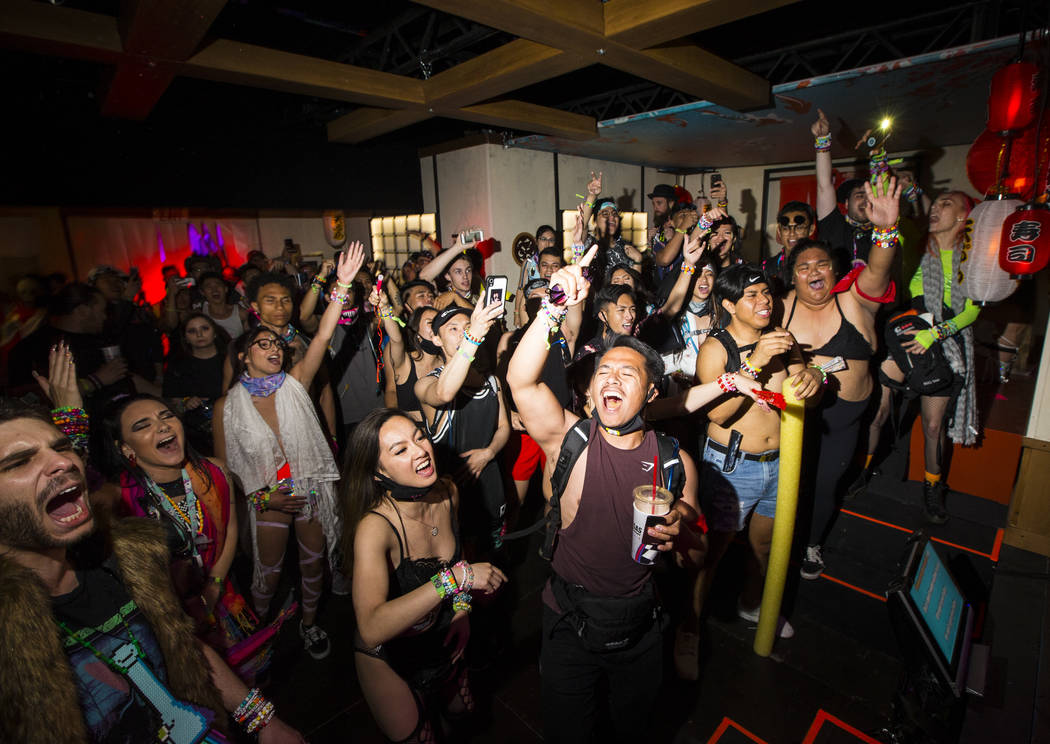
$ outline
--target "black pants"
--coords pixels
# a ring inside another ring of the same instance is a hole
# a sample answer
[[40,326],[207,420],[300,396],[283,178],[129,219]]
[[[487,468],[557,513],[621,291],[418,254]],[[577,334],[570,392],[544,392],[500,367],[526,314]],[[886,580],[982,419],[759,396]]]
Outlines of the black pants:
[[[848,468],[855,453],[862,421],[870,403],[870,397],[859,401],[846,401],[838,398],[832,390],[827,390],[819,408],[819,418],[820,436],[813,490],[813,502],[808,545],[822,545],[830,532],[840,501],[838,491],[839,482]],[[877,387],[874,394],[880,394]]]
[[637,743],[645,740],[645,731],[662,682],[663,669],[662,636],[659,623],[655,623],[636,645],[622,651],[599,653],[588,651],[581,645],[570,624],[544,603],[541,660],[544,739],[546,743],[589,744],[593,736],[597,717],[605,712],[599,697],[601,691],[607,690],[610,727],[618,741]]

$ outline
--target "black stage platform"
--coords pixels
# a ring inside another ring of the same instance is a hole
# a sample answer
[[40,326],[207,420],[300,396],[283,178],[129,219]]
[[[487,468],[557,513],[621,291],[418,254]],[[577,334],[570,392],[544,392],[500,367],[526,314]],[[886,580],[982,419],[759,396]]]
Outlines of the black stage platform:
[[[826,744],[863,741],[890,742],[891,703],[902,667],[883,595],[912,530],[923,526],[920,484],[884,475],[875,478],[865,493],[846,503],[825,552],[827,571],[818,581],[803,581],[791,570],[784,608],[797,632],[792,640],[778,641],[770,658],[759,658],[752,650],[754,627],[736,618],[734,610],[742,545],[733,546],[722,565],[702,637],[701,679],[695,683],[679,682],[669,662],[660,714],[649,739],[656,742],[736,744],[746,742]],[[955,492],[948,499],[951,522],[927,530],[943,555],[991,596],[984,622],[984,639],[992,645],[990,684],[985,700],[971,700],[961,740],[964,744],[1050,742],[1050,697],[1047,690],[1050,653],[1048,559],[1001,545],[1006,507]],[[519,544],[511,553],[519,561],[511,570],[514,609],[510,626],[489,652],[475,654],[473,684],[480,706],[471,741],[525,743],[543,741],[538,667],[540,596],[546,569],[532,545]],[[318,618],[332,636],[333,654],[318,663],[301,652],[294,624],[289,623],[280,640],[270,691],[284,717],[305,732],[311,742],[382,742],[354,678],[352,645],[353,615],[350,597],[331,597]]]

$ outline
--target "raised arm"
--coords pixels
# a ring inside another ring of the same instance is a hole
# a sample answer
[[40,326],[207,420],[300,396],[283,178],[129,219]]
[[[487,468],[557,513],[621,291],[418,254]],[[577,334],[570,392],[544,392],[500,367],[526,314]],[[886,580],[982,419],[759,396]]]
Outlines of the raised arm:
[[460,246],[458,236],[454,236],[450,247],[436,254],[434,258],[419,272],[419,278],[434,283],[445,271],[450,263],[463,251],[470,246]]
[[[477,346],[468,339],[465,333],[457,348],[446,362],[439,376],[435,377],[428,375],[417,381],[414,390],[420,402],[435,408],[446,405],[452,401],[464,383],[469,372]],[[495,320],[504,313],[504,305],[500,300],[487,305],[478,302],[471,316],[469,331],[474,338],[483,340]]]
[[[330,301],[321,318],[318,329],[306,351],[304,358],[292,368],[291,373],[304,387],[309,387],[322,362],[342,312],[343,302],[337,297],[335,301]],[[339,263],[336,269],[336,287],[334,291],[337,295],[343,295],[349,291],[354,278],[362,266],[364,259],[364,246],[358,240],[347,244],[347,248],[339,255]]]
[[319,322],[315,312],[319,299],[325,288],[325,282],[336,266],[332,259],[325,259],[316,275],[311,282],[310,287],[300,304],[299,320],[302,329],[308,333],[316,332]]
[[830,153],[830,125],[824,112],[818,108],[818,118],[811,127],[811,132],[815,138],[819,138],[815,150],[815,164],[817,184],[816,215],[818,220],[822,219],[837,208],[837,204],[834,185],[832,179],[832,161]]
[[671,230],[670,237],[665,237],[666,242],[659,248],[654,247],[653,258],[655,264],[662,267],[670,266],[676,259],[683,246],[684,239],[697,222],[698,218],[696,211],[683,210],[674,215],[664,229],[664,236],[668,236],[666,231]]
[[696,278],[695,273],[697,265],[703,252],[701,245],[701,238],[710,231],[710,223],[724,213],[717,208],[713,208],[711,212],[717,211],[718,215],[707,222],[706,228],[700,222],[695,226],[685,239],[683,243],[683,262],[679,275],[661,308],[660,312],[667,317],[672,317],[678,314],[688,301]]
[[596,174],[592,170],[590,174],[590,179],[587,185],[587,197],[581,204],[579,209],[583,222],[583,226],[587,225],[593,213],[593,208],[602,190],[602,172],[600,171]]
[[402,329],[403,322],[395,315],[385,290],[380,291],[374,286],[368,299],[371,305],[378,308],[378,315],[382,323],[382,327],[389,340],[387,351],[388,359],[396,370],[401,368],[407,359],[407,352]]
[[[558,450],[565,432],[579,418],[563,408],[548,386],[540,380],[549,345],[549,335],[566,314],[548,298],[544,302],[539,314],[523,335],[508,367],[507,381],[517,406],[519,415],[528,433],[548,455]],[[579,263],[563,267],[551,275],[550,288],[559,287],[565,296],[565,306],[571,307],[580,305],[586,300],[590,284],[583,276],[583,268],[589,266],[597,251],[597,246],[593,246]]]
[[851,291],[862,304],[873,312],[881,305],[865,297],[882,297],[889,287],[894,257],[899,246],[898,219],[901,188],[896,178],[890,177],[885,193],[876,194],[870,182],[864,182],[864,188],[869,202],[868,215],[873,225],[871,249],[867,266],[859,275]]

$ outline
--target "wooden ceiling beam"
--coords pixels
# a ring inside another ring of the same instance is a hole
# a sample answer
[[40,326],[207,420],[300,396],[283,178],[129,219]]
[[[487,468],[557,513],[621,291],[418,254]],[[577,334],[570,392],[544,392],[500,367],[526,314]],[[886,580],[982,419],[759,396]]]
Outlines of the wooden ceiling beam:
[[104,62],[113,62],[121,56],[123,49],[116,19],[106,15],[23,0],[6,0],[0,3],[0,37],[6,38],[10,45],[33,52]]
[[124,51],[130,54],[165,60],[184,61],[197,51],[207,32],[226,3],[226,0],[123,0],[118,23],[124,44]]
[[597,123],[594,118],[522,101],[510,100],[502,100],[464,107],[449,113],[451,117],[491,126],[513,129],[518,129],[572,139],[589,139],[597,136]]
[[201,78],[370,105],[400,108],[424,104],[422,82],[416,79],[330,61],[227,40],[216,40],[189,59],[183,67],[183,74]]
[[175,77],[176,71],[168,62],[185,60],[195,52],[223,6],[226,0],[126,0],[122,3],[118,24],[125,54],[118,63],[102,102],[101,111],[104,116],[144,121]]
[[651,80],[701,100],[707,100],[735,110],[753,109],[768,105],[771,94],[771,86],[767,80],[718,56],[693,45],[659,47],[621,55],[617,49],[612,49],[607,53],[613,66],[646,80]]
[[355,144],[428,119],[431,115],[420,109],[398,110],[382,109],[365,107],[357,109],[327,124],[328,141]]
[[680,91],[686,94],[732,108],[754,108],[769,102],[769,83],[750,72],[695,46],[676,46],[669,50],[640,50],[605,37],[603,16],[596,25],[596,15],[601,13],[601,3],[567,2],[563,0],[487,0],[483,3],[466,0],[417,0],[424,5],[460,16],[579,56],[584,64],[603,64]]
[[608,0],[603,4],[605,36],[610,40],[638,49],[656,46],[711,28],[752,16],[799,0]]
[[555,48],[524,39],[518,39],[435,75],[423,83],[428,106],[444,109],[468,105],[507,94],[513,91],[585,67],[589,62]]

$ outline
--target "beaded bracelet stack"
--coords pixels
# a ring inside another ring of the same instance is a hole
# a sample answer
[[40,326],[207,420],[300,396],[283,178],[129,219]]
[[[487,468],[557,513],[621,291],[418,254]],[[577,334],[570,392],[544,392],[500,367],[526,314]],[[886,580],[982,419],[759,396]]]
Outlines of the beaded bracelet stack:
[[572,259],[571,263],[574,264],[578,263],[586,253],[586,246],[583,244],[576,244],[574,243],[571,248],[572,254]]
[[711,229],[713,223],[711,219],[709,219],[707,215],[705,213],[699,217],[698,224],[699,228],[703,231],[707,231]]
[[68,437],[75,450],[86,450],[88,445],[89,419],[85,409],[78,407],[64,406],[51,409],[51,418],[56,427]]
[[[473,586],[475,577],[472,567],[465,561],[460,561],[450,568],[443,568],[430,579],[441,600],[452,597],[452,607],[454,611],[470,612],[472,598],[469,592]],[[462,583],[457,582],[453,568],[462,568],[464,577]]]
[[258,688],[251,688],[233,715],[238,724],[244,727],[247,733],[252,734],[266,727],[272,721],[275,711],[273,703],[265,699]]
[[476,349],[484,342],[484,336],[477,338],[470,335],[468,327],[463,334],[463,341],[474,346],[474,351],[469,351],[463,348],[459,348],[458,353],[472,362],[474,361]]
[[310,287],[310,291],[319,294],[323,291],[323,282],[315,278],[311,283]]
[[871,244],[873,248],[886,250],[894,248],[899,239],[898,221],[894,225],[888,228],[882,228],[877,226],[873,226],[871,234]]
[[959,332],[958,327],[953,318],[939,324],[933,325],[930,330],[937,341],[942,341],[946,338]]
[[814,147],[817,152],[828,152],[831,147],[831,137],[830,133],[825,135],[817,135],[815,138],[815,142]]
[[904,191],[904,195],[907,201],[914,204],[924,192],[922,188],[913,183]]
[[247,497],[250,504],[252,505],[256,512],[260,513],[269,509],[269,504],[270,498],[276,487],[266,487],[250,493]]
[[757,380],[762,368],[752,365],[750,361],[750,357],[749,357],[741,362],[740,369],[740,373]]
[[389,319],[396,323],[403,328],[405,327],[405,323],[401,318],[394,314],[393,310],[389,305],[385,306],[381,305],[379,315],[380,319]]
[[680,268],[680,271],[684,273],[694,274],[696,270],[696,266],[690,266],[683,263]]
[[725,393],[737,392],[737,388],[732,373],[724,373],[717,378],[716,377],[716,382],[721,390]]
[[540,311],[541,316],[548,327],[548,332],[545,338],[546,348],[550,349],[550,336],[557,332],[567,313],[567,307],[564,305],[557,305],[551,300],[549,296],[544,296],[541,302]]
[[827,384],[828,375],[821,365],[815,364],[810,364],[809,367],[818,371],[821,375],[822,379],[821,381],[823,385]]
[[330,302],[337,303],[341,306],[349,299],[349,290],[351,286],[351,283],[344,283],[337,280],[328,298]]

